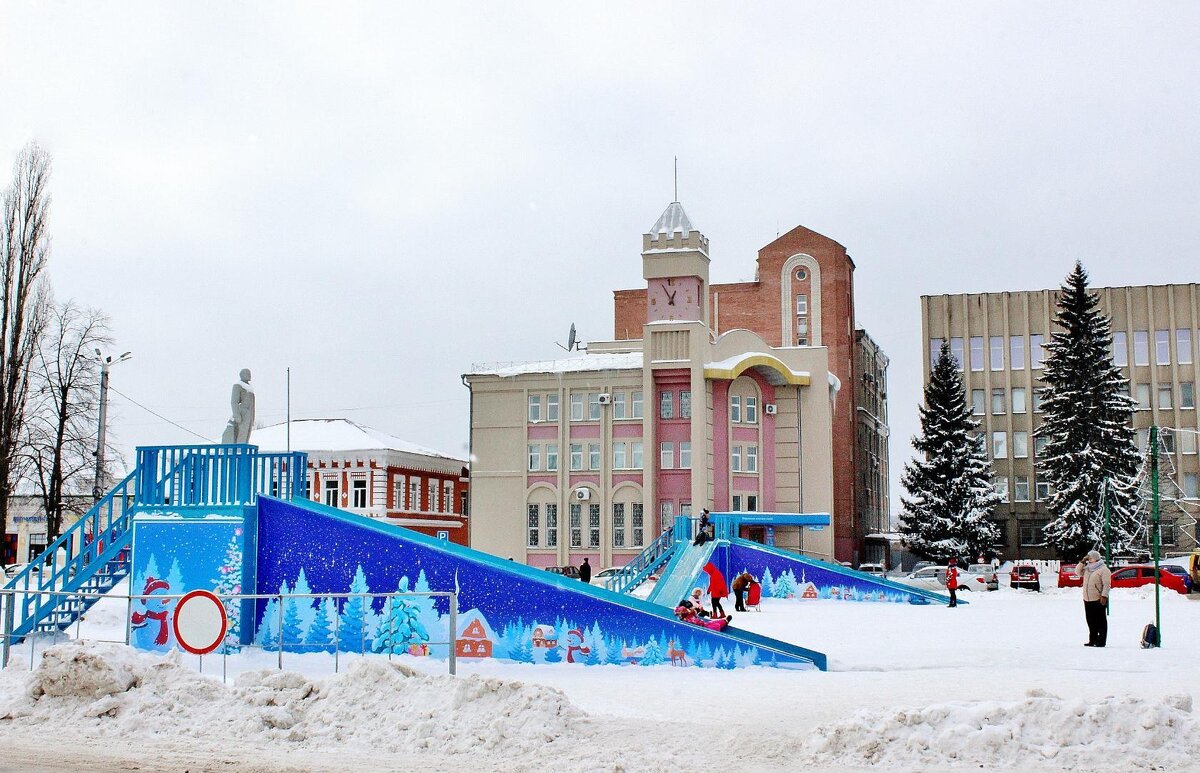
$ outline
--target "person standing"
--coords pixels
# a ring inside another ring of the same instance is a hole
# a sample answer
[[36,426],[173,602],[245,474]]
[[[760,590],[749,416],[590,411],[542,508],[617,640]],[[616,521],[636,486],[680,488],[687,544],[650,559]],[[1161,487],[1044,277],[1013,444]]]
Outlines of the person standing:
[[949,607],[953,608],[957,606],[956,592],[958,587],[958,577],[957,560],[953,557],[949,559],[946,574],[946,584],[950,597]]
[[710,512],[706,507],[702,512],[698,524],[696,534],[692,545],[700,546],[710,539],[709,530],[708,532]]
[[735,611],[747,611],[745,604],[745,594],[754,577],[747,571],[744,571],[738,575],[734,579],[731,586],[735,597]]
[[579,569],[579,579],[585,583],[590,583],[592,572],[589,562],[589,558],[585,557]]
[[1082,588],[1086,620],[1089,631],[1089,638],[1084,646],[1095,647],[1105,647],[1107,635],[1107,603],[1111,585],[1111,571],[1102,560],[1098,551],[1091,549],[1076,569],[1076,574],[1083,578]]

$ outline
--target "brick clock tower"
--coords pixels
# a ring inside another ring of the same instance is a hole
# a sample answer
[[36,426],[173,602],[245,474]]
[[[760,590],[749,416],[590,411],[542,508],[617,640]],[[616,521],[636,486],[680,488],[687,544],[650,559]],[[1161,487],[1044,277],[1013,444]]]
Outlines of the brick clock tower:
[[701,322],[707,325],[709,320],[708,297],[709,259],[707,238],[694,228],[679,202],[672,202],[647,234],[643,234],[643,274],[647,284],[646,322]]

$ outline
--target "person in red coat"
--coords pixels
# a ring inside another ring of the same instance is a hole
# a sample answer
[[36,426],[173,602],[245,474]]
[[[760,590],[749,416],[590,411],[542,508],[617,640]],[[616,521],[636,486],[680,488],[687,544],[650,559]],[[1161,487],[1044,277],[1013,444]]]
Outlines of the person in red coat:
[[958,587],[958,572],[956,558],[949,558],[946,576],[946,583],[950,598],[950,602],[948,606],[952,608],[957,606],[956,591]]
[[703,571],[709,575],[709,594],[711,598],[714,618],[722,618],[726,616],[721,604],[721,600],[729,595],[729,590],[722,572],[711,562],[706,564]]

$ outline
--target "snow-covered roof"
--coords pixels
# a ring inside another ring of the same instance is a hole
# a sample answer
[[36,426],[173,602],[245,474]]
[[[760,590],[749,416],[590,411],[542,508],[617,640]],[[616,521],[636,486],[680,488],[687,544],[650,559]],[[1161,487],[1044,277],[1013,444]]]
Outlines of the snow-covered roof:
[[585,356],[542,361],[489,364],[476,364],[468,375],[491,375],[503,377],[509,377],[526,374],[579,372],[592,371],[642,369],[644,355],[640,352],[621,353],[589,354]]
[[648,233],[652,234],[669,234],[680,232],[685,235],[692,231],[699,230],[694,227],[680,203],[676,201],[671,203],[657,220]]
[[478,621],[483,629],[486,638],[493,642],[498,642],[499,638],[488,622],[486,618],[479,609],[474,608],[458,614],[457,621],[458,630],[456,633],[456,638],[462,639],[468,627],[474,622]]
[[[291,421],[290,449],[312,452],[334,451],[339,452],[379,450],[392,450],[416,455],[463,461],[454,456],[421,446],[344,418],[324,419],[299,419]],[[264,451],[282,451],[288,448],[287,426],[285,422],[253,430],[249,442]]]

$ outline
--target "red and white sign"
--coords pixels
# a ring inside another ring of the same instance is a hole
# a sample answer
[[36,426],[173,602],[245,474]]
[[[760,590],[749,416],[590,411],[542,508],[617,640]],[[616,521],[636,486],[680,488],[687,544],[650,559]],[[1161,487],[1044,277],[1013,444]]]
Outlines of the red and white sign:
[[180,598],[176,606],[173,621],[173,629],[176,640],[185,651],[193,654],[202,655],[213,651],[221,644],[227,633],[228,621],[224,605],[216,595],[206,590],[194,590]]

